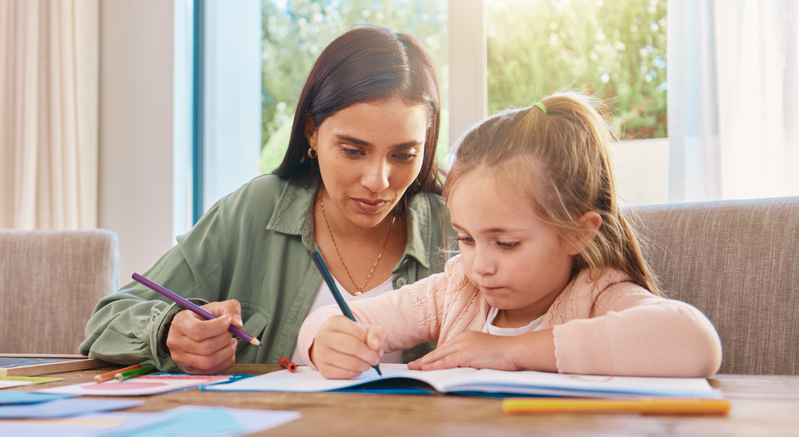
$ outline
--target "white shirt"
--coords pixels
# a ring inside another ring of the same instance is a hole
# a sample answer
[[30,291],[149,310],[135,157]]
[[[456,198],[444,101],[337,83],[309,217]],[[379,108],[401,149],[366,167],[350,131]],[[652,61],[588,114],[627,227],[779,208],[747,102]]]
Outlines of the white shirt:
[[535,331],[539,329],[545,315],[543,315],[524,326],[516,328],[502,328],[493,325],[493,321],[498,313],[498,309],[492,307],[487,315],[486,322],[481,332],[493,335],[504,336],[516,336]]
[[[333,278],[343,297],[346,302],[350,302],[377,296],[393,289],[391,276],[383,283],[368,291],[358,296],[354,296],[347,292],[337,279]],[[337,305],[333,295],[326,283],[323,281],[309,309],[308,314],[321,307],[327,305]],[[402,350],[384,354],[380,361],[384,363],[402,363]],[[290,360],[299,365],[305,364],[295,346]]]

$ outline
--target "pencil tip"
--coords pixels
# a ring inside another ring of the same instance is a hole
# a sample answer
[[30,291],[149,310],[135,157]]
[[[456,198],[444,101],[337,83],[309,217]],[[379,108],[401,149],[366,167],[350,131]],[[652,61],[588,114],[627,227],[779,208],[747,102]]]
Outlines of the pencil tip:
[[257,338],[253,337],[250,341],[250,343],[256,346],[262,346],[262,344]]

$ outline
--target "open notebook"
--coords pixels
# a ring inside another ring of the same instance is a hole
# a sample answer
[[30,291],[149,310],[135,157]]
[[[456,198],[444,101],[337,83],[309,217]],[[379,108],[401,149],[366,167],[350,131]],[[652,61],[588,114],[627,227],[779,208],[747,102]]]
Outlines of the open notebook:
[[432,371],[408,370],[405,364],[381,364],[382,378],[372,369],[356,378],[347,380],[327,380],[320,373],[301,365],[294,374],[286,370],[274,372],[226,384],[220,384],[202,387],[204,391],[278,391],[299,392],[352,391],[382,393],[431,393],[435,392],[495,396],[557,396],[610,398],[652,396],[694,397],[715,398],[721,397],[721,393],[711,387],[705,378],[671,378],[621,377],[561,374],[530,371],[504,371],[485,369],[460,368]]

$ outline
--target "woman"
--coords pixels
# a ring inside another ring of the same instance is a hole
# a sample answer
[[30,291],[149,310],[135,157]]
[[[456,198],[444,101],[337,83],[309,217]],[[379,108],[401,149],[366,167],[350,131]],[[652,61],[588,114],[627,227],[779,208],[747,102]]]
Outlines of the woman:
[[[377,27],[354,28],[333,41],[321,54],[308,77],[296,111],[288,150],[280,167],[272,174],[258,177],[214,205],[144,276],[203,306],[219,318],[207,321],[166,301],[160,295],[135,282],[101,300],[86,327],[87,338],[79,349],[91,357],[123,364],[144,362],[163,370],[196,373],[217,373],[237,362],[276,363],[278,357],[292,355],[300,324],[311,309],[333,301],[309,255],[317,246],[326,259],[332,274],[349,296],[372,296],[441,271],[446,261],[441,248],[450,229],[440,194],[442,174],[435,160],[441,113],[437,72],[432,60],[417,38]],[[231,323],[258,337],[265,346],[257,347],[231,337],[227,329]]]

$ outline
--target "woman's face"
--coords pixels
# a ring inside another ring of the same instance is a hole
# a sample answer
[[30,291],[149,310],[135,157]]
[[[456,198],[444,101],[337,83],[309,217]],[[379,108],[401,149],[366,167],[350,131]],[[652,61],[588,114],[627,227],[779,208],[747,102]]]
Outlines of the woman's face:
[[383,222],[402,197],[406,190],[419,174],[423,161],[429,110],[427,106],[422,104],[409,106],[401,98],[395,97],[384,101],[355,104],[340,111],[325,120],[315,129],[310,123],[306,129],[306,136],[311,146],[317,153],[324,192],[320,192],[325,200],[325,210],[328,217],[346,226],[344,219],[359,227],[370,228]]

